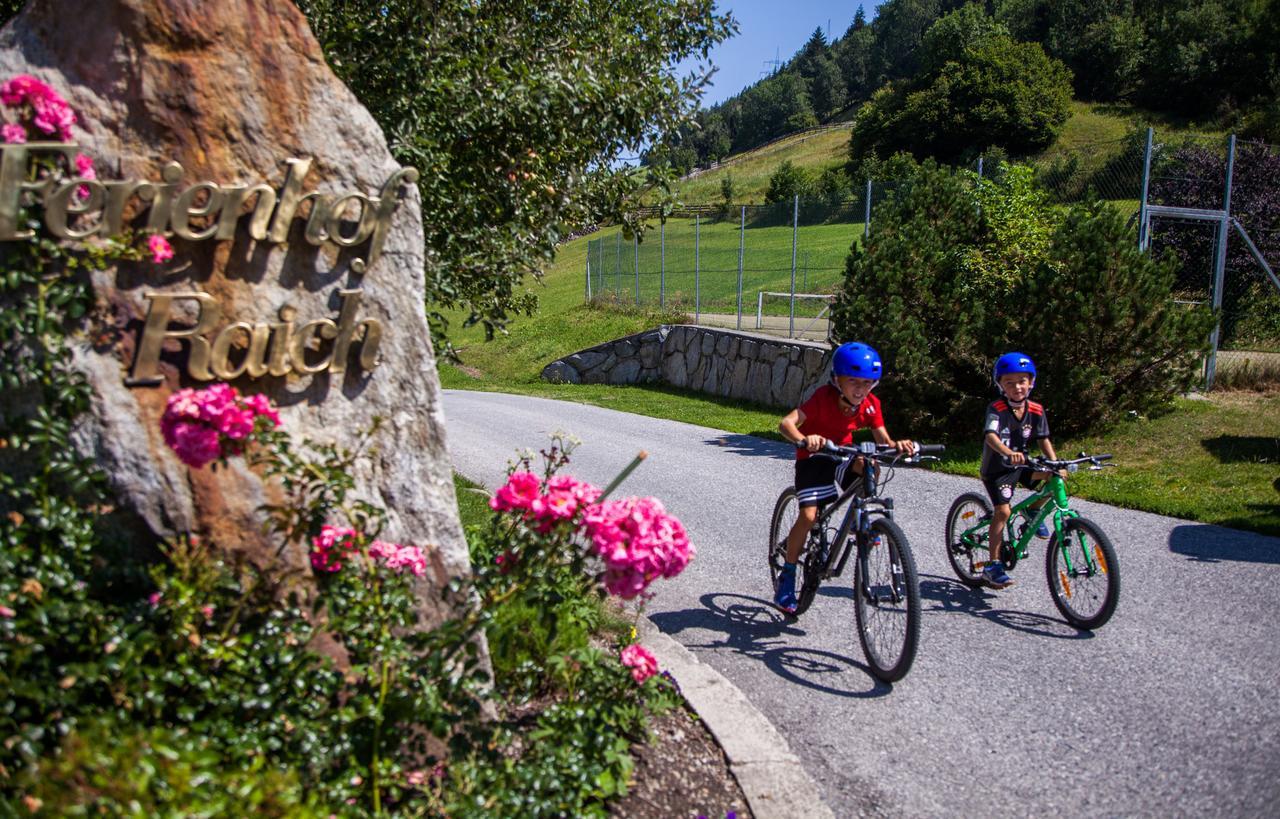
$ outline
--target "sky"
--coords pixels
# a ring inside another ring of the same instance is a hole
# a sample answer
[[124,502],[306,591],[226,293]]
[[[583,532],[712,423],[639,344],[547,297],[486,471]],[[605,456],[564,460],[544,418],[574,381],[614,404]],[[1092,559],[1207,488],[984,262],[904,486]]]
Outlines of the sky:
[[[709,107],[730,97],[767,75],[774,68],[770,63],[776,59],[785,62],[805,44],[816,28],[821,27],[828,35],[828,42],[842,36],[852,22],[860,3],[855,0],[718,0],[717,9],[730,11],[739,24],[739,33],[721,44],[711,52],[711,61],[718,68],[702,100],[703,107]],[[861,0],[868,23],[872,20],[880,3],[875,0]]]

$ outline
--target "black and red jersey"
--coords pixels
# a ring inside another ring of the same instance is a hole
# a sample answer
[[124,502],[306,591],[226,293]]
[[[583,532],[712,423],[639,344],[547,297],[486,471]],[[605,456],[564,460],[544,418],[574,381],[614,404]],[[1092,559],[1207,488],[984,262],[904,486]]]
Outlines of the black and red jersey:
[[984,479],[993,477],[1009,471],[1011,467],[1003,461],[1003,457],[986,442],[986,433],[995,433],[1004,445],[1015,452],[1028,453],[1031,444],[1050,437],[1048,421],[1042,404],[1027,400],[1020,417],[1004,398],[992,402],[987,408],[983,428],[984,445],[980,473]]

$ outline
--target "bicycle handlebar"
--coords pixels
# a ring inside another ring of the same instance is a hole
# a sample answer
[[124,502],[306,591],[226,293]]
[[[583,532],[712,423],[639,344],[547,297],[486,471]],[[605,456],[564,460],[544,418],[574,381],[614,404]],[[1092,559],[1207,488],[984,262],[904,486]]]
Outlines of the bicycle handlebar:
[[[1054,472],[1065,469],[1069,472],[1076,472],[1080,464],[1086,463],[1090,464],[1090,470],[1095,471],[1101,470],[1105,466],[1115,466],[1115,464],[1106,464],[1102,462],[1111,460],[1113,455],[1104,453],[1091,455],[1081,452],[1080,457],[1073,459],[1049,459],[1042,456],[1028,457],[1025,465],[1041,471],[1047,471]],[[1006,456],[1002,461],[1007,465],[1012,465]]]
[[[880,445],[873,442],[863,442],[854,446],[840,446],[827,441],[823,448],[809,454],[833,459],[860,456],[870,457],[878,461],[895,461],[899,463],[914,463],[919,461],[921,457],[945,451],[945,444],[917,444],[914,456],[900,455],[897,446]],[[796,448],[803,449],[803,445]]]

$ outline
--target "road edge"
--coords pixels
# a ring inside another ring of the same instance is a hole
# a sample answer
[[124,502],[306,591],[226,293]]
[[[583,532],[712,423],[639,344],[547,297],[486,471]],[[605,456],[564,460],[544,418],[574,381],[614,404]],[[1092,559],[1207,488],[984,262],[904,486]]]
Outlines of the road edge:
[[714,669],[702,662],[682,644],[664,633],[645,616],[637,624],[637,637],[655,656],[660,668],[674,677],[686,701],[711,732],[728,759],[730,769],[743,791],[753,815],[759,819],[834,819],[834,814],[824,802],[820,791],[782,735],[736,686]]

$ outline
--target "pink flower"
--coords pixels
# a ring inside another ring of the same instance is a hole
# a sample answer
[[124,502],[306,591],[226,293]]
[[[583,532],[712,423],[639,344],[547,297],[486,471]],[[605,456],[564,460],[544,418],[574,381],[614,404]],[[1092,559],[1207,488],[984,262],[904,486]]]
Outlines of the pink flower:
[[202,606],[200,610],[205,619],[211,619],[215,611],[215,606],[210,604],[208,605]]
[[426,557],[419,547],[410,545],[404,546],[379,540],[375,540],[369,547],[369,554],[371,558],[381,561],[390,569],[398,573],[409,572],[415,576],[423,576],[426,571]]
[[631,674],[636,683],[640,684],[658,672],[657,661],[648,650],[637,644],[632,644],[623,649],[621,653],[621,664],[631,669]]
[[166,262],[170,260],[174,257],[174,252],[172,246],[165,237],[159,234],[152,234],[148,240],[148,250],[153,254],[153,262],[158,264]]
[[321,533],[312,539],[313,548],[310,554],[311,565],[318,571],[329,573],[335,573],[343,567],[341,561],[345,554],[352,554],[356,549],[356,533],[354,529],[342,527],[335,527],[327,524],[322,526]]
[[56,96],[55,92],[46,84],[30,75],[25,74],[14,77],[0,85],[0,101],[9,106],[21,105],[33,96],[39,97]]
[[22,125],[13,123],[7,123],[0,127],[0,135],[5,143],[12,144],[19,144],[27,142],[27,135],[26,130]]
[[11,619],[16,616],[16,611],[7,606],[0,605],[0,617]]
[[189,423],[179,423],[171,427],[171,432],[166,441],[181,461],[191,467],[198,469],[220,458],[223,453],[217,430],[205,426]]
[[514,472],[509,478],[507,483],[497,491],[489,503],[490,507],[496,511],[529,510],[534,502],[540,497],[541,487],[539,479],[530,472]]
[[244,440],[254,431],[257,418],[265,416],[272,427],[278,424],[280,418],[265,395],[242,399],[237,390],[226,384],[217,384],[201,390],[183,389],[170,396],[160,423],[161,431],[165,441],[185,464],[199,468],[212,461],[238,453],[242,450]]
[[92,159],[83,153],[78,153],[74,159],[77,170],[79,176],[86,179],[96,179],[96,173]]
[[243,398],[243,402],[244,406],[253,412],[256,417],[266,417],[271,423],[272,429],[280,424],[280,417],[277,411],[271,404],[270,400],[263,394],[257,394]]
[[148,602],[151,607],[154,608],[158,607],[162,598],[162,593],[158,591],[148,596]]
[[650,582],[659,577],[672,578],[684,570],[694,553],[683,527],[677,519],[667,513],[660,502],[653,498],[628,498],[590,506],[583,515],[583,526],[597,553],[605,563],[603,581],[608,592],[629,600],[643,592]]
[[411,787],[419,787],[426,783],[428,776],[427,772],[423,770],[415,770],[407,773],[406,778],[406,783]]

